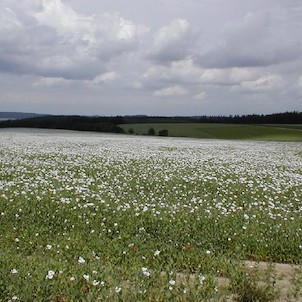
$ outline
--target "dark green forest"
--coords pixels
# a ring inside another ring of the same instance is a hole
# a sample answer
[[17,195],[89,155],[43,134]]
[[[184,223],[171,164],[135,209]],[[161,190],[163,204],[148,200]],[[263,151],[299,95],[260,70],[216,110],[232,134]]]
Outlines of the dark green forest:
[[70,116],[62,115],[47,115],[20,119],[8,120],[0,122],[0,128],[14,128],[18,127],[27,128],[65,129],[69,130],[88,131],[116,133],[126,133],[119,125],[128,124],[157,123],[213,123],[236,124],[302,124],[302,112],[293,111],[295,112],[289,112],[264,115],[252,115],[216,116],[204,116],[184,117],[180,116],[170,117],[137,115],[133,116],[120,116],[112,117],[90,116],[82,116],[74,115]]
[[124,121],[120,118],[116,117],[98,117],[76,116],[56,116],[48,115],[46,116],[42,116],[30,118],[10,120],[0,122],[0,128],[35,128],[58,129],[74,130],[83,131],[108,132],[109,133],[124,133],[124,130],[117,125],[122,123]]

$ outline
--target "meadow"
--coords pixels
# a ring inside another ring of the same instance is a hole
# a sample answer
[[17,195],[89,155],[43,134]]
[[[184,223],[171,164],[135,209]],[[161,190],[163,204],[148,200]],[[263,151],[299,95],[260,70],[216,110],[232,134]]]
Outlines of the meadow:
[[[0,129],[0,301],[37,301],[64,302],[87,301],[302,301],[302,203],[302,151],[300,142],[269,142],[196,139],[138,136],[55,130]],[[287,264],[293,269],[284,293],[277,285],[281,278],[276,269],[277,263]],[[259,265],[264,262],[269,263],[264,270]]]
[[143,123],[139,124],[128,124],[120,125],[127,133],[131,128],[135,134],[147,134],[149,129],[153,128],[157,135],[160,130],[167,129],[170,136],[175,137],[208,138],[209,139],[229,139],[250,140],[273,141],[298,141],[302,142],[302,124],[292,124],[294,125],[286,124],[267,124],[255,125],[233,124],[209,123]]

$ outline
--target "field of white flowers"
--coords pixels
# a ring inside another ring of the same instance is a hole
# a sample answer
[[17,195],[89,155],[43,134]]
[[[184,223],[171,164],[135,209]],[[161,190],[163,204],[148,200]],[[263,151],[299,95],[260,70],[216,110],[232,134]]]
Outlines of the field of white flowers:
[[[239,264],[243,260],[250,260],[302,264],[302,143],[295,143],[201,140],[101,134],[54,130],[5,129],[0,132],[0,301],[197,301],[209,299],[219,300],[228,295],[236,295],[239,302],[238,282],[247,274]],[[216,277],[227,278],[232,281],[228,287],[220,288]],[[302,292],[302,272],[296,285],[295,296]],[[273,282],[261,293],[269,300]],[[272,279],[273,269],[268,274]]]

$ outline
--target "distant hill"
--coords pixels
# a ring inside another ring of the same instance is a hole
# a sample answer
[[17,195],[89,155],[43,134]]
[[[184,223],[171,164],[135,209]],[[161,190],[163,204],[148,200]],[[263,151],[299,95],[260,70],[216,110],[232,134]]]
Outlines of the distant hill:
[[44,116],[47,114],[26,113],[20,112],[0,112],[0,119],[6,119],[4,120],[15,119],[21,119],[37,117]]

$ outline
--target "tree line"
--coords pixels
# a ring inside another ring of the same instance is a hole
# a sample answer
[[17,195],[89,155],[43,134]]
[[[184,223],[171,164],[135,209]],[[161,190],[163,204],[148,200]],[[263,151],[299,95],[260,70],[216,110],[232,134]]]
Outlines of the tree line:
[[[242,124],[302,124],[302,112],[294,111],[295,112],[275,113],[277,114],[259,115],[253,114],[253,115],[209,116],[181,117],[183,116],[170,117],[142,116],[123,116],[109,117],[91,116],[93,117],[73,115],[72,116],[54,115],[48,115],[22,119],[8,120],[0,122],[0,128],[16,127],[29,128],[65,129],[69,130],[88,131],[102,132],[119,133],[125,133],[124,129],[118,126],[124,124],[151,123],[219,123]],[[162,136],[166,136],[168,133],[161,133]]]
[[246,124],[302,124],[302,112],[294,111],[295,112],[275,113],[277,114],[259,115],[255,114],[249,115],[234,115],[228,116],[203,116],[199,118],[199,122],[222,123]]
[[205,116],[207,115],[186,117],[180,116],[167,117],[159,116],[126,116],[122,117],[123,123],[127,124],[128,123],[132,124],[143,123],[208,123],[218,123],[241,124],[302,124],[302,112],[295,111],[289,112],[270,114],[264,115],[265,114],[257,115],[259,114],[243,115],[217,116]]
[[124,130],[117,125],[122,123],[121,119],[117,117],[97,117],[75,116],[41,116],[39,117],[29,118],[14,120],[9,120],[0,122],[0,128],[6,128],[11,127],[16,128],[20,127],[25,128],[35,128],[58,129],[74,130],[83,131],[107,132],[109,133],[124,133]]

